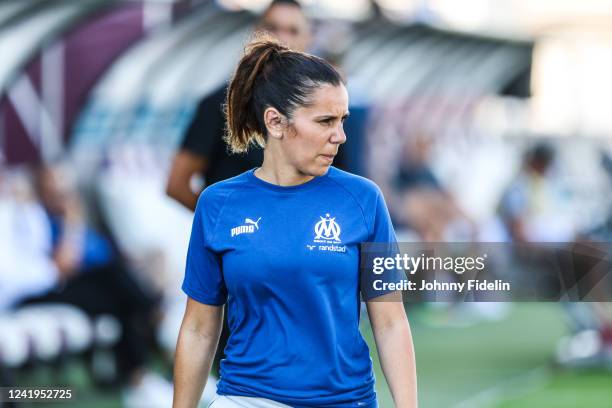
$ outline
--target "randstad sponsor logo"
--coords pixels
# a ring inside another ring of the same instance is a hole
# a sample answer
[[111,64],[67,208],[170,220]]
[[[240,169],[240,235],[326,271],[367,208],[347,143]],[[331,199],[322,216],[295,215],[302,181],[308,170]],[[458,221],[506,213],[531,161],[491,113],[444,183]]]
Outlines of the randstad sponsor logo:
[[322,251],[341,252],[346,252],[346,246],[330,245],[319,245],[318,248],[318,250]]
[[259,221],[262,219],[259,217],[256,222],[249,218],[246,218],[243,225],[238,226],[231,229],[231,238],[242,234],[249,233],[253,233],[259,229]]

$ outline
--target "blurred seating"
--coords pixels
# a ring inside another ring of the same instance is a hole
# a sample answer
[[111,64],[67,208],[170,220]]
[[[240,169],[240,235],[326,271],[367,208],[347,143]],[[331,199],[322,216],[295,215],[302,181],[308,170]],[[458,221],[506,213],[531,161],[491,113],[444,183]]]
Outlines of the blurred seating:
[[13,312],[6,312],[0,315],[0,364],[14,369],[23,367],[29,363],[48,363],[67,356],[80,355],[99,346],[108,348],[114,346],[119,340],[121,334],[120,327],[112,316],[102,316],[91,319],[82,311],[75,307],[64,304],[41,304],[20,308]]
[[[0,172],[0,243],[11,252],[0,260],[0,291],[4,299],[0,306],[0,371],[20,371],[36,368],[43,364],[58,367],[71,356],[83,356],[95,384],[122,385],[126,393],[125,401],[130,400],[129,395],[139,395],[138,400],[143,401],[142,394],[149,394],[153,384],[159,391],[150,397],[165,400],[171,397],[171,385],[161,376],[152,372],[148,364],[148,352],[153,345],[157,296],[140,286],[114,250],[111,242],[91,226],[83,201],[69,173],[65,172],[69,165],[65,163],[60,166],[43,166],[35,170],[36,195],[28,184],[4,179],[4,174]],[[6,383],[11,379],[1,378]]]

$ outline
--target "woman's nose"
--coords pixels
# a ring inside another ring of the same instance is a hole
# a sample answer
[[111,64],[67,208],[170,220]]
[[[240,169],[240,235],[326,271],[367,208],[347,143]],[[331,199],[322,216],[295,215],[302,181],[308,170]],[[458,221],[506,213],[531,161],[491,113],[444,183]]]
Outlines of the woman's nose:
[[347,138],[343,128],[342,123],[339,127],[333,134],[330,141],[333,143],[338,144],[342,144],[346,142]]

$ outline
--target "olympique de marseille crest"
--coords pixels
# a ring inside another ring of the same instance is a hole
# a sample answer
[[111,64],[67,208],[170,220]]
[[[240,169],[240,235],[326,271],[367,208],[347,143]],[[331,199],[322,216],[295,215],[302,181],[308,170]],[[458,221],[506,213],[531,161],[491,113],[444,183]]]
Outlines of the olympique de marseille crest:
[[320,217],[320,221],[316,222],[314,229],[315,235],[314,242],[325,242],[332,241],[337,243],[341,242],[340,237],[341,232],[341,228],[339,224],[335,221],[335,217],[331,218],[329,213],[324,217]]

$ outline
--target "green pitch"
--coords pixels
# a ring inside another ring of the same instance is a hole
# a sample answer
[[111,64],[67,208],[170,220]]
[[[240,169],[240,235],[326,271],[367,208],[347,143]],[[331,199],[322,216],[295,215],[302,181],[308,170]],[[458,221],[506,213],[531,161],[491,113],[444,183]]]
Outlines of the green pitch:
[[[564,316],[558,304],[523,303],[513,305],[508,316],[500,321],[479,323],[468,327],[458,328],[447,327],[433,328],[426,323],[432,320],[439,321],[441,317],[420,306],[408,310],[415,344],[419,386],[420,408],[474,408],[481,407],[504,408],[566,408],[582,407],[595,408],[612,407],[612,373],[576,372],[562,372],[553,368],[552,362],[557,342],[566,332]],[[381,408],[393,407],[389,391],[383,379],[378,359],[374,357]],[[372,335],[368,325],[364,323],[363,332],[371,348],[373,343]],[[452,316],[446,319],[452,323]]]
[[[480,323],[459,329],[439,324],[444,321],[456,324],[459,317],[420,306],[408,310],[415,344],[418,374],[420,408],[597,408],[612,407],[612,373],[596,372],[564,372],[554,369],[551,364],[557,342],[566,332],[564,317],[559,304],[513,304],[508,316],[501,321]],[[81,363],[75,362],[59,373],[46,367],[25,378],[20,378],[20,383],[28,385],[62,383],[72,384],[78,392],[78,402],[65,404],[37,404],[37,406],[110,408],[121,407],[118,391],[102,392],[93,388]],[[373,355],[377,379],[377,385],[381,408],[392,408],[393,404],[381,371],[377,356]],[[365,318],[362,330],[372,350],[374,341]],[[168,367],[158,367],[160,371],[168,373]],[[441,327],[432,328],[432,321]]]

